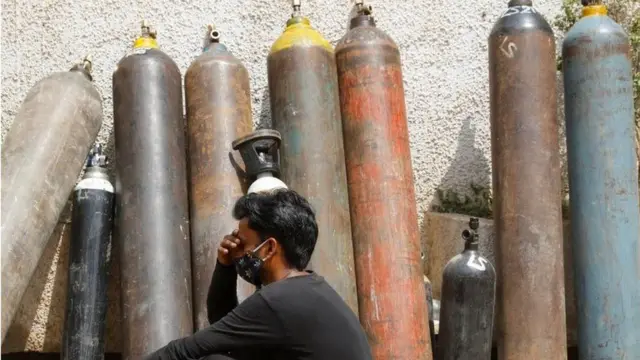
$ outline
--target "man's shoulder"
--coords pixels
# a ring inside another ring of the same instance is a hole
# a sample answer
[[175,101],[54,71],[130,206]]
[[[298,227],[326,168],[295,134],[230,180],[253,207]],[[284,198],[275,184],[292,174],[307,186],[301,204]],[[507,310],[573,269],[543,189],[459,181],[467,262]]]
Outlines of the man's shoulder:
[[325,288],[326,283],[322,277],[315,274],[304,275],[288,278],[270,284],[261,288],[258,292],[265,300],[270,301],[279,300],[283,298],[290,299],[293,297],[299,298],[311,293],[316,292]]

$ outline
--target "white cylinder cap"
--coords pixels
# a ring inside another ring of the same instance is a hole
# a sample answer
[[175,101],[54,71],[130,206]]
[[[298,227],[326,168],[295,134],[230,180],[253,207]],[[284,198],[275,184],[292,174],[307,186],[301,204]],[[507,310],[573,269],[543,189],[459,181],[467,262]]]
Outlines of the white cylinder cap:
[[288,189],[287,185],[279,179],[275,177],[268,176],[266,177],[260,177],[255,181],[250,186],[247,193],[253,193],[265,191],[269,191],[277,189]]

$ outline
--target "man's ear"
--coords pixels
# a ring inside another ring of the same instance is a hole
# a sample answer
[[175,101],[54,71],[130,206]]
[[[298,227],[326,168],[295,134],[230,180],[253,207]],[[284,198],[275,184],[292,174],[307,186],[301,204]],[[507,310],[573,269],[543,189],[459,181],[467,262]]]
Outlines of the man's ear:
[[271,237],[266,240],[267,244],[265,244],[266,250],[265,260],[267,260],[273,256],[277,253],[279,244],[278,243],[273,237]]

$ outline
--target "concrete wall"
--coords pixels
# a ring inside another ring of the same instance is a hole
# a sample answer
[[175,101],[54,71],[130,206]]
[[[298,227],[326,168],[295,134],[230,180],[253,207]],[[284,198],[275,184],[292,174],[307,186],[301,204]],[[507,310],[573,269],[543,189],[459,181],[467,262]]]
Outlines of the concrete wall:
[[[45,0],[41,1],[6,1],[2,6],[2,139],[6,134],[27,91],[38,79],[54,71],[66,70],[86,53],[93,54],[95,81],[104,98],[104,124],[98,140],[111,150],[113,146],[111,76],[117,62],[125,53],[138,33],[140,19],[147,18],[158,29],[158,39],[162,49],[175,59],[183,72],[200,51],[205,24],[214,22],[222,34],[222,39],[234,54],[243,61],[250,72],[254,118],[256,123],[270,124],[266,69],[266,59],[271,43],[279,36],[290,13],[289,0],[151,1],[102,0],[98,1]],[[402,51],[407,106],[414,171],[420,213],[429,208],[436,188],[440,186],[467,189],[469,182],[490,185],[489,94],[487,52],[487,38],[494,22],[506,6],[507,0],[447,1],[431,1],[413,0],[391,1],[371,0],[379,25],[395,38]],[[335,44],[345,32],[353,0],[304,0],[302,10],[325,36]],[[550,21],[559,13],[561,0],[536,0],[536,6]]]
[[[25,94],[38,79],[52,72],[66,70],[86,53],[93,55],[95,82],[104,98],[104,122],[98,141],[106,145],[107,151],[113,152],[111,75],[119,59],[124,55],[139,32],[140,19],[145,18],[157,27],[159,44],[178,64],[184,73],[190,62],[200,51],[205,24],[214,22],[222,34],[222,40],[245,64],[251,75],[254,122],[268,126],[270,118],[266,71],[266,59],[271,43],[279,36],[290,13],[289,0],[151,1],[102,0],[98,1],[46,0],[31,1],[5,1],[2,5],[2,139],[8,130]],[[431,205],[436,187],[464,189],[471,183],[490,186],[489,95],[487,53],[487,38],[494,21],[506,7],[507,0],[393,1],[371,0],[379,25],[397,40],[402,52],[408,117],[419,214],[423,214]],[[61,218],[61,224],[52,238],[14,324],[3,346],[3,351],[58,351],[66,281],[66,220]],[[303,1],[302,11],[325,36],[335,44],[345,31],[353,0]],[[119,351],[118,300],[112,297],[112,308],[109,312],[107,351]],[[561,0],[536,0],[536,8],[551,20],[559,13]]]

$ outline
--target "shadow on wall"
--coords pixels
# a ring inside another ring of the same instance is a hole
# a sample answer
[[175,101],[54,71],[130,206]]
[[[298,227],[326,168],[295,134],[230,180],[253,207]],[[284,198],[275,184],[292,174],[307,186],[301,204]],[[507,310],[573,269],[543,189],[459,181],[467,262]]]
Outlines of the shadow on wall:
[[471,119],[467,118],[463,123],[458,136],[458,145],[450,166],[436,189],[436,195],[430,205],[432,211],[447,213],[456,213],[473,216],[491,218],[490,192],[491,188],[491,170],[488,160],[481,149],[475,146],[476,129],[471,123]]

